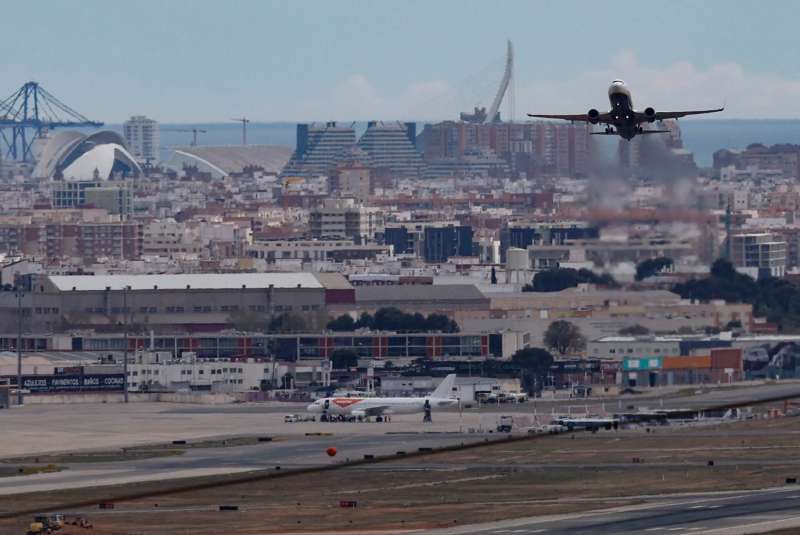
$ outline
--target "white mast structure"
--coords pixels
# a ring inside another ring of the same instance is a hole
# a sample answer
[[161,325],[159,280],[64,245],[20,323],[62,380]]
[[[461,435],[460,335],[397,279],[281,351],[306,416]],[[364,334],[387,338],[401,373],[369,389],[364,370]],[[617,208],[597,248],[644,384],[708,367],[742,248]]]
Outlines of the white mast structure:
[[507,46],[507,54],[505,70],[498,90],[484,121],[484,123],[491,123],[495,121],[499,111],[500,106],[507,91],[513,74],[513,69],[514,55],[512,42],[508,39]]

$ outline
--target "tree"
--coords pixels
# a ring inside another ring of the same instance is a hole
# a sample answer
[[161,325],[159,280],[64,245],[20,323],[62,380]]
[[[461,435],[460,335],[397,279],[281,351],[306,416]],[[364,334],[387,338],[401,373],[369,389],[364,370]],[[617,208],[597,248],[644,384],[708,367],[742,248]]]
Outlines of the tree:
[[547,375],[554,360],[553,356],[547,350],[540,348],[525,348],[517,351],[513,354],[511,360],[519,368],[521,382],[524,389],[529,392],[533,391],[536,385],[542,386],[543,382],[542,379]]
[[548,270],[537,272],[533,279],[532,284],[528,284],[523,287],[523,291],[544,292],[554,292],[561,291],[567,288],[578,286],[578,284],[585,283],[595,284],[600,286],[617,287],[618,283],[608,274],[597,275],[592,271],[588,269],[583,269],[577,270],[570,268],[554,268]]
[[385,307],[385,308],[378,309],[373,317],[373,328],[376,330],[383,330],[387,331],[396,330],[404,330],[408,323],[403,312],[395,307]]
[[586,339],[581,333],[579,328],[570,322],[563,320],[559,320],[551,323],[546,331],[544,335],[544,342],[548,348],[556,351],[562,355],[572,352],[578,352],[583,350],[586,346]]
[[634,324],[620,329],[618,332],[619,335],[628,336],[638,336],[650,334],[650,330],[646,327],[638,324]]
[[663,269],[671,267],[674,263],[672,259],[667,257],[656,257],[658,258],[644,260],[637,265],[636,270],[635,280],[640,281],[657,274],[663,270]]
[[270,322],[267,315],[246,311],[241,311],[230,314],[228,321],[236,330],[248,332],[265,332],[269,330]]
[[268,326],[268,331],[275,333],[284,333],[303,332],[308,330],[305,320],[301,316],[285,313],[271,319]]
[[741,321],[737,320],[731,320],[725,325],[724,330],[729,331],[735,330],[742,329],[742,325]]
[[759,297],[760,285],[750,277],[746,275],[738,273],[729,261],[723,259],[719,259],[712,265],[709,277],[702,279],[696,279],[677,284],[671,290],[684,298],[706,302],[712,300],[723,300],[730,303],[750,303],[755,304]]
[[438,331],[448,333],[459,332],[459,327],[457,323],[442,314],[431,313],[426,317],[419,313],[410,314],[393,307],[386,307],[377,310],[373,317],[367,313],[363,313],[355,324],[355,328],[364,327],[377,330],[409,332],[417,332]]
[[356,322],[349,314],[342,314],[336,318],[329,321],[326,328],[332,331],[343,332],[350,332],[355,330],[355,326]]
[[459,332],[460,328],[456,322],[450,319],[446,315],[440,314],[432,313],[427,316],[425,323],[425,330],[430,331],[438,331],[446,333],[452,333]]
[[358,365],[358,356],[355,351],[348,349],[338,349],[332,352],[330,359],[333,370],[334,369],[347,369],[355,367]]
[[359,317],[359,318],[354,325],[355,329],[367,329],[372,330],[374,327],[374,318],[367,312],[363,312]]

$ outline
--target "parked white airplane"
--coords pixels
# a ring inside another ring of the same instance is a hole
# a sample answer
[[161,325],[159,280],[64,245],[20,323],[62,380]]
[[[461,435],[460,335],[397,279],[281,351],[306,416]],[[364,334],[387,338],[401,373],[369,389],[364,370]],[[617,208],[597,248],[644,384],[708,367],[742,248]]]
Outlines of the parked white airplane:
[[324,413],[333,416],[374,417],[395,414],[409,414],[420,413],[457,404],[459,400],[453,396],[453,388],[455,381],[455,374],[447,375],[429,396],[421,397],[334,397],[318,399],[306,407],[309,412]]

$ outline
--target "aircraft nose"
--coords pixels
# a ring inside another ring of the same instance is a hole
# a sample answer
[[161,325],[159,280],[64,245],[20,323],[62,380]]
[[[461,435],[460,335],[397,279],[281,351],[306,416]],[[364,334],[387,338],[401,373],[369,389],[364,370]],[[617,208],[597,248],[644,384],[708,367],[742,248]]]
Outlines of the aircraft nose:
[[319,404],[318,404],[315,402],[310,404],[306,407],[306,410],[309,412],[317,412],[319,409]]

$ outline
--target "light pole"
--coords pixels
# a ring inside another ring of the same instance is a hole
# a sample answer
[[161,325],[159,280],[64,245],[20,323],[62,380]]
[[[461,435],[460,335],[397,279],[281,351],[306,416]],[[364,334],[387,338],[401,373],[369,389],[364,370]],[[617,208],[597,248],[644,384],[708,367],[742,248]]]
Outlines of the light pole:
[[23,404],[22,384],[22,330],[23,326],[22,303],[22,289],[18,286],[16,290],[18,322],[17,337],[17,405],[20,406]]

